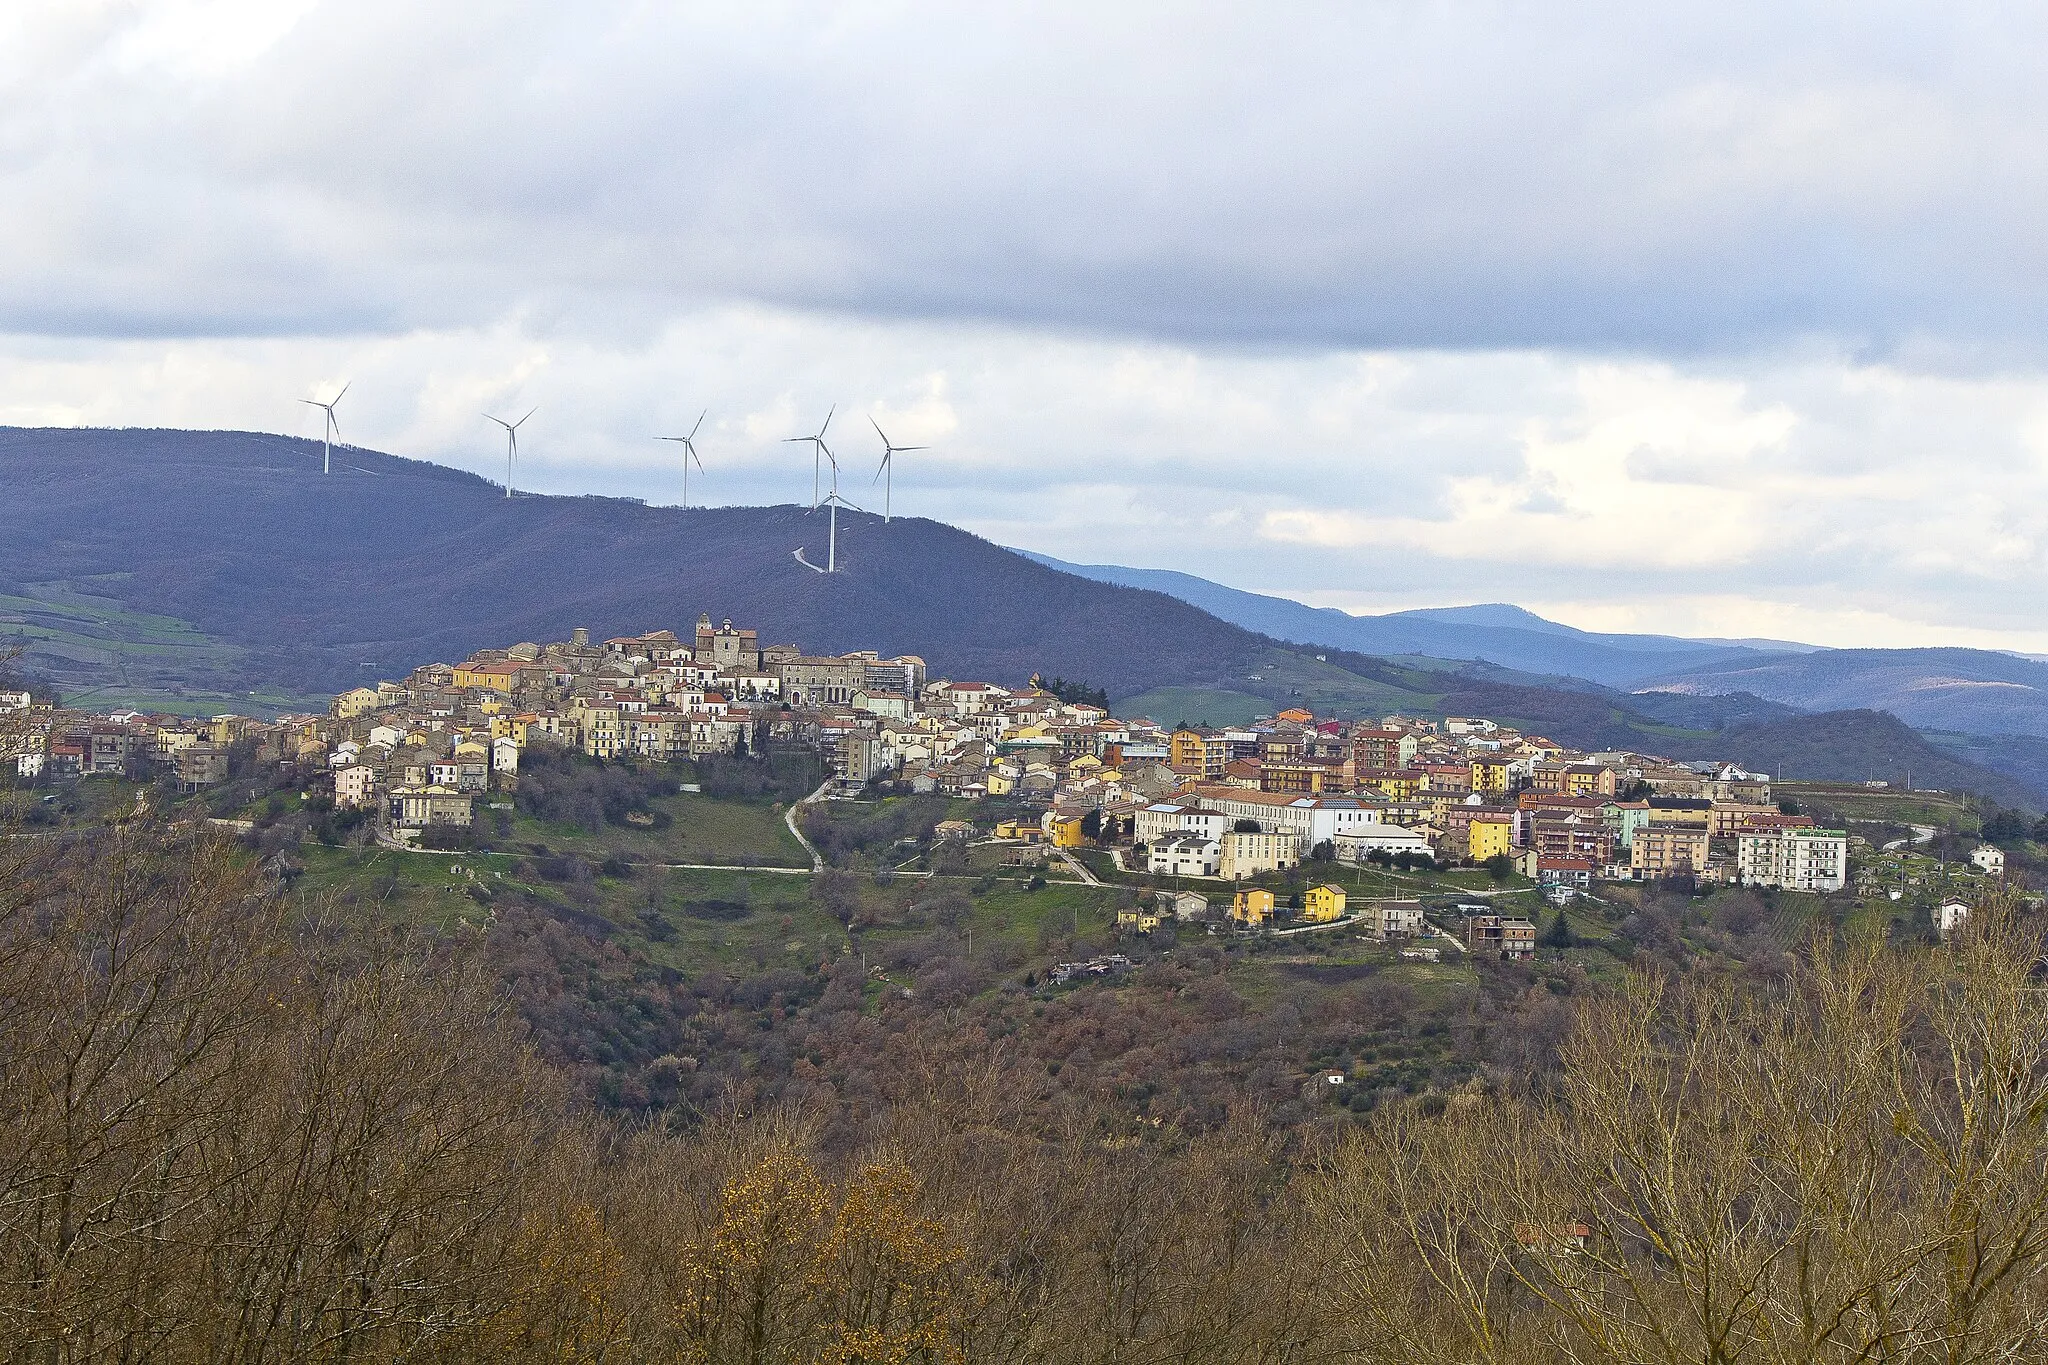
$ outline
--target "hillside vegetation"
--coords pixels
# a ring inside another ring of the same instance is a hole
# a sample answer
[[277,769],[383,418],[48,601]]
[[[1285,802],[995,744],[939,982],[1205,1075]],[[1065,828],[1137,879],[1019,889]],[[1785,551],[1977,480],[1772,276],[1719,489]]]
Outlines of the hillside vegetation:
[[[506,924],[441,939],[307,914],[232,847],[135,831],[78,842],[0,844],[0,1252],[0,1350],[17,1359],[174,1361],[326,1358],[474,1360],[1014,1361],[1364,1359],[1392,1361],[2022,1359],[2040,1348],[2048,1203],[2048,1002],[2031,984],[2039,937],[1994,903],[1952,949],[1823,941],[1760,975],[1641,972],[1567,1002],[1540,988],[1544,1024],[1512,1031],[1522,1048],[1464,1083],[1385,1101],[1344,1127],[1290,1134],[1247,1105],[1198,1126],[1132,1112],[1134,1083],[1066,1075],[1118,1028],[1155,1041],[1174,1012],[1249,1013],[1195,974],[1158,982],[1150,1014],[1113,1007],[1116,991],[1082,990],[1098,1007],[1064,1019],[1066,1068],[1011,1041],[1055,1024],[1024,1014],[1006,1037],[881,996],[845,961],[726,1005],[728,1041],[664,1063],[685,1077],[718,1065],[735,1100],[653,1126],[578,1115],[569,1078],[500,1003],[493,954]],[[811,1020],[780,1095],[747,1094],[736,1044],[799,1007]],[[1382,1039],[1390,1021],[1348,1012],[1349,1027]],[[1400,1076],[1402,1050],[1373,1043],[1376,1066]],[[859,1084],[816,1087],[857,1056]]]

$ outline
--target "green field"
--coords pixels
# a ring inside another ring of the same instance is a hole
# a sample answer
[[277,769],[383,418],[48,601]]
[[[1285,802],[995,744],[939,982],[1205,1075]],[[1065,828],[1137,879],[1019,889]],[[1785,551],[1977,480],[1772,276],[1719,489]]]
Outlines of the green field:
[[15,639],[29,645],[25,663],[59,690],[68,705],[103,711],[127,707],[189,715],[211,715],[229,711],[267,715],[286,710],[325,710],[330,698],[267,688],[252,691],[237,685],[245,673],[247,651],[205,634],[186,621],[135,611],[93,591],[100,579],[82,583],[37,583],[23,586],[18,594],[0,594],[0,641]]
[[1267,698],[1229,690],[1175,687],[1154,689],[1116,702],[1119,714],[1148,717],[1167,725],[1185,723],[1220,727],[1244,724],[1276,710],[1276,703]]
[[[616,855],[635,862],[671,864],[759,865],[808,868],[811,860],[789,832],[779,806],[716,800],[700,795],[687,793],[654,799],[649,805],[673,823],[658,829],[612,824],[595,834],[581,826],[539,821],[520,811],[479,810],[480,824],[490,830],[501,817],[509,817],[509,832],[493,835],[493,842],[521,847],[539,844],[556,853],[571,853],[598,861]],[[494,802],[509,803],[510,797],[493,797]]]

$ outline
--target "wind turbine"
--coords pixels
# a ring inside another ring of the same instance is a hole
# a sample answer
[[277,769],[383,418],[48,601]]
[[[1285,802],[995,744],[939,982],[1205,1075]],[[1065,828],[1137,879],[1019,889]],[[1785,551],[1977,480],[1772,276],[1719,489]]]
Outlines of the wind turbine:
[[513,465],[517,450],[516,437],[516,430],[537,411],[537,406],[515,422],[507,422],[503,419],[487,414],[482,415],[505,429],[508,437],[507,474],[505,485],[505,495],[509,500],[513,495]]
[[339,437],[338,422],[334,410],[352,382],[348,380],[332,400],[326,403],[300,398],[301,403],[321,409],[324,414],[323,437],[323,475],[331,473],[331,442]]
[[818,572],[827,574],[836,573],[836,518],[839,507],[844,506],[855,511],[864,511],[841,496],[837,488],[838,465],[828,450],[826,454],[832,465],[832,483],[830,491],[811,511],[823,506],[828,509],[828,561],[826,566],[822,567],[810,563],[804,556],[801,547],[792,553],[799,563]]
[[666,436],[655,438],[679,443],[684,447],[685,453],[683,464],[683,507],[688,508],[688,470],[691,462],[695,460],[699,469],[703,473],[703,467],[694,447],[694,436],[701,427],[702,422],[709,413],[705,410],[691,430],[690,434],[685,436]]
[[891,520],[893,473],[893,454],[928,449],[924,447],[895,447],[871,416],[871,424],[884,441],[885,451],[875,477],[879,480],[885,473],[890,476],[885,484],[885,524]]
[[814,447],[814,490],[813,511],[821,504],[819,496],[822,458],[830,458],[830,452],[824,441],[824,435],[836,410],[836,403],[828,412],[827,418],[816,436],[803,436],[792,438],[785,438],[785,443],[812,443]]

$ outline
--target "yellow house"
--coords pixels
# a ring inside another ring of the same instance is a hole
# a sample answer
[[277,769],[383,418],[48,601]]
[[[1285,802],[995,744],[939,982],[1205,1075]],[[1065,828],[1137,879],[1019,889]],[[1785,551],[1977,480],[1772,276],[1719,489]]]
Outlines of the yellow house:
[[985,776],[984,780],[987,793],[992,796],[1000,796],[1009,794],[1015,790],[1015,780],[997,770],[991,769]]
[[1117,921],[1118,929],[1129,929],[1138,932],[1150,932],[1158,927],[1160,915],[1155,909],[1143,907],[1118,910]]
[[1272,892],[1260,889],[1239,890],[1235,896],[1230,914],[1232,918],[1253,927],[1261,926],[1270,920],[1274,915],[1275,899]]
[[1512,760],[1493,756],[1474,758],[1471,763],[1471,785],[1474,792],[1505,794],[1508,789]]
[[1084,843],[1081,830],[1082,818],[1078,815],[1053,813],[1049,812],[1044,819],[1044,828],[1048,843],[1058,848],[1078,848]]
[[482,688],[506,693],[513,691],[520,673],[527,665],[514,661],[496,661],[482,664],[467,663],[455,666],[451,684],[458,689]]
[[1341,888],[1334,885],[1321,885],[1309,889],[1304,896],[1303,920],[1325,924],[1343,917],[1346,904],[1346,894]]
[[1366,779],[1368,785],[1376,788],[1391,800],[1404,801],[1412,799],[1417,795],[1421,776],[1418,772],[1405,769],[1374,774]]
[[994,838],[1006,840],[1017,840],[1029,843],[1042,842],[1046,836],[1045,831],[1041,826],[1023,821],[1011,820],[998,823],[994,829]]
[[336,696],[333,706],[334,715],[342,719],[350,719],[381,709],[381,696],[374,688],[356,688]]
[[1092,755],[1084,754],[1070,761],[1067,766],[1069,774],[1077,778],[1097,773],[1103,766],[1101,760]]
[[1588,765],[1577,765],[1567,769],[1564,775],[1564,793],[1575,796],[1613,796],[1617,788],[1614,771],[1604,767]]
[[1468,827],[1468,856],[1476,862],[1482,862],[1494,856],[1512,853],[1513,817],[1503,816],[1474,817]]

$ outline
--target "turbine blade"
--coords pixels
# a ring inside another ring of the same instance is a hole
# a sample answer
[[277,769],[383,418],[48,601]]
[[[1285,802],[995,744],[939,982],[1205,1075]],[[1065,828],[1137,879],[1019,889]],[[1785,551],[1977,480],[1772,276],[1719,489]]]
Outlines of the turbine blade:
[[818,436],[822,439],[829,427],[831,421],[836,413],[836,402],[828,410],[828,414]]
[[694,438],[708,414],[708,409],[702,411],[699,418],[689,434],[690,438]]
[[899,453],[909,451],[920,451],[930,449],[926,447],[895,447],[892,452]]
[[890,446],[889,439],[879,426],[877,422],[871,416],[870,421],[872,426],[884,442],[886,449]]
[[329,406],[337,405],[352,384],[352,380],[344,383],[343,387],[333,400],[330,400]]

